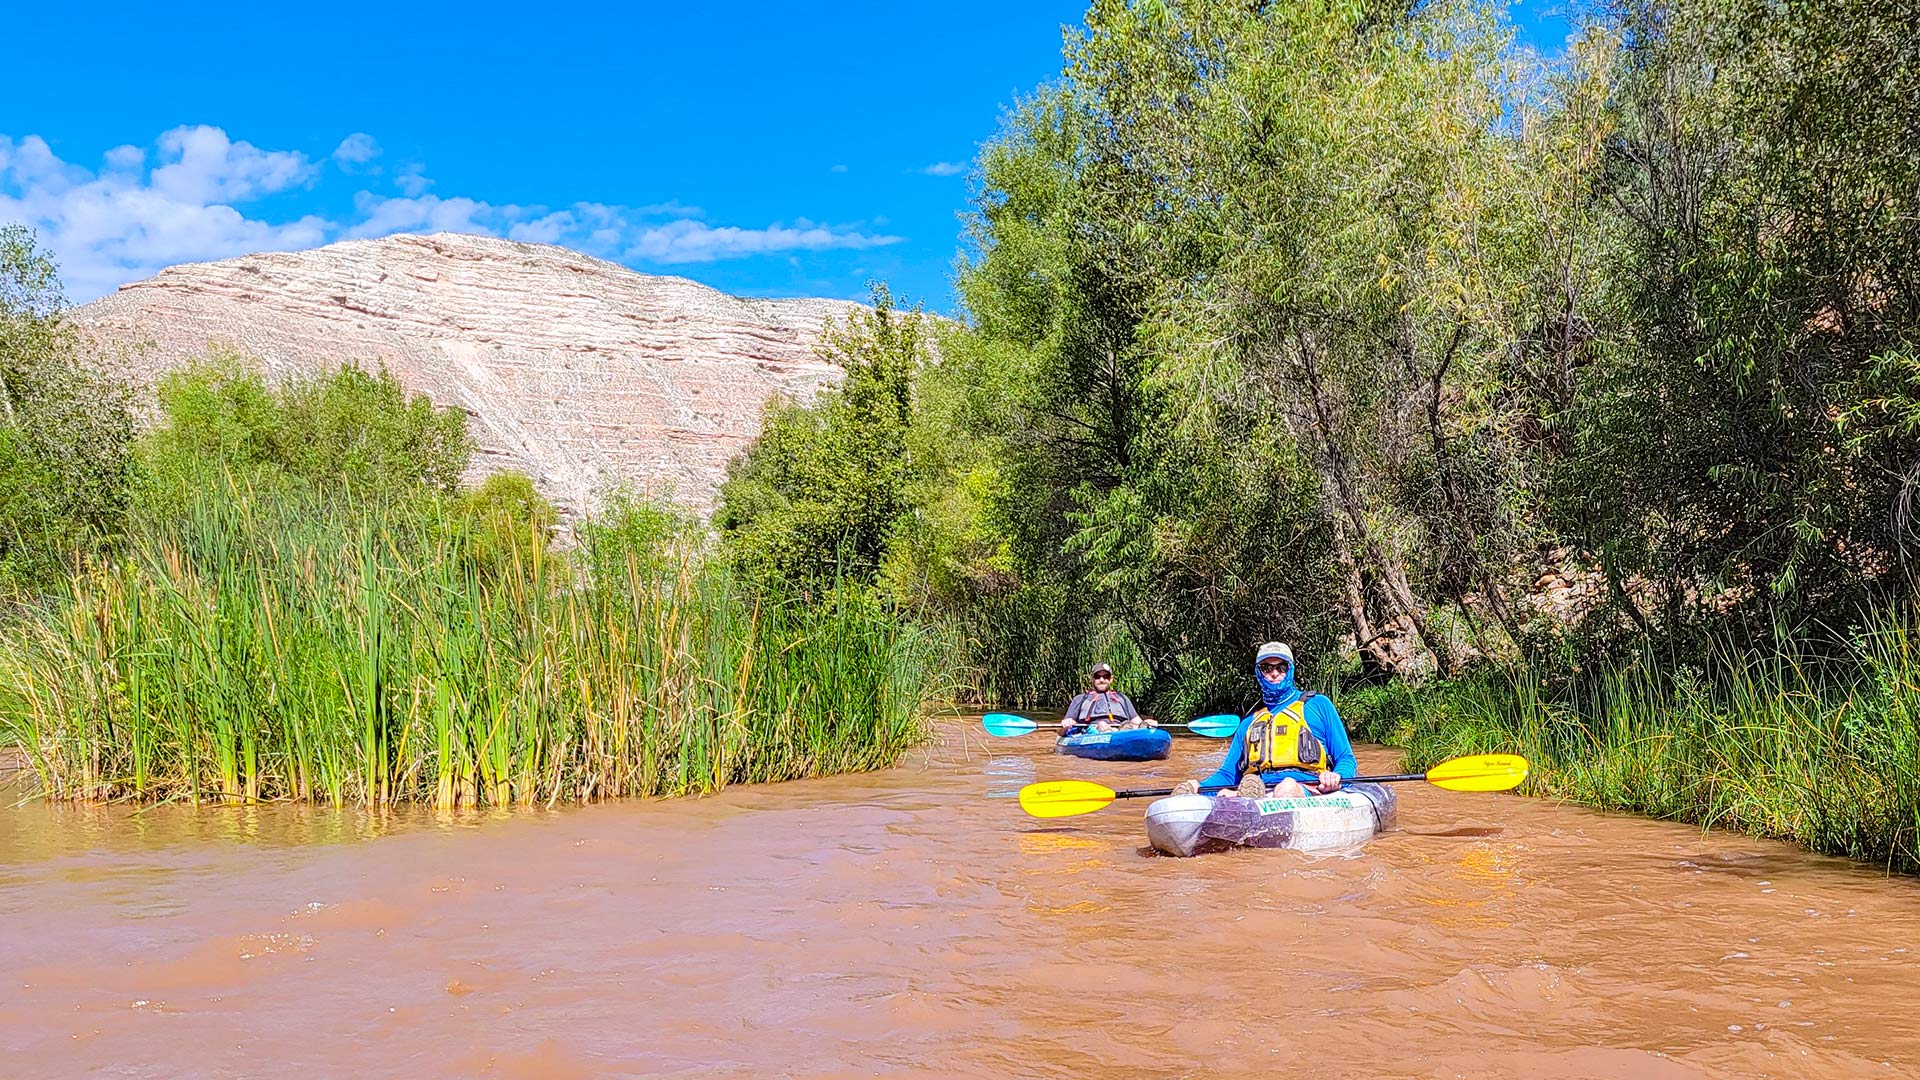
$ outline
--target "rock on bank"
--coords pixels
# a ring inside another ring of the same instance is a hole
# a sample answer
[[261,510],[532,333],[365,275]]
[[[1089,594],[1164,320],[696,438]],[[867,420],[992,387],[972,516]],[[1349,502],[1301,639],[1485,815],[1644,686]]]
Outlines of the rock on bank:
[[813,352],[826,318],[842,321],[853,303],[818,299],[758,300],[737,298],[685,279],[646,275],[566,249],[454,233],[341,242],[305,252],[264,254],[174,267],[74,311],[73,321],[116,355],[135,384],[148,388],[165,371],[224,347],[258,358],[271,378],[322,371],[351,360],[384,365],[410,390],[466,411],[479,448],[473,473],[520,469],[566,510],[585,510],[612,482],[626,482],[703,512],[713,505],[729,459],[757,436],[763,405],[775,394],[806,400],[841,372]]

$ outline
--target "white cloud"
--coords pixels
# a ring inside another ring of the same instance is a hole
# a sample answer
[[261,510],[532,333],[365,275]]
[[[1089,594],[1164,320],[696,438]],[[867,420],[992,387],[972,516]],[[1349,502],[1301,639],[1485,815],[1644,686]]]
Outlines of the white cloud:
[[103,155],[106,166],[98,175],[58,159],[38,136],[24,138],[0,156],[0,221],[20,222],[35,228],[58,261],[69,297],[82,302],[174,263],[226,257],[251,251],[308,247],[328,240],[329,224],[314,215],[278,222],[250,219],[226,203],[285,189],[310,175],[311,169],[303,154],[263,152],[247,143],[232,143],[219,129],[182,127],[163,134],[157,142],[159,165],[142,175],[146,154],[134,147],[117,147]]
[[966,172],[966,166],[960,163],[941,161],[926,166],[917,171],[925,175],[942,177],[957,175]]
[[395,186],[407,197],[416,197],[422,195],[433,185],[433,181],[424,176],[424,167],[418,163],[412,163],[405,167],[394,179]]
[[508,229],[507,235],[509,239],[530,243],[561,244],[569,237],[578,234],[579,222],[575,215],[567,211],[558,211],[527,221],[517,222]]
[[356,132],[344,138],[331,155],[332,159],[344,168],[352,171],[354,167],[365,165],[381,154],[381,148],[372,136],[363,132]]
[[[683,204],[674,199],[663,203],[650,204],[632,208],[627,212],[630,216],[645,217],[697,218],[701,218],[705,215],[700,207]],[[600,209],[619,209],[615,208],[600,207]],[[599,204],[582,204],[596,206]]]
[[872,234],[797,221],[792,227],[775,224],[763,229],[745,229],[731,226],[713,227],[698,221],[684,220],[642,229],[631,245],[623,253],[623,259],[668,264],[712,261],[724,258],[798,250],[861,249],[901,242],[904,237]]
[[344,228],[343,235],[347,238],[370,238],[405,232],[449,232],[498,235],[502,224],[518,211],[517,207],[496,208],[486,203],[462,197],[444,198],[430,194],[412,198],[383,198],[363,192],[356,200],[356,208],[363,217],[360,221]]
[[0,134],[0,182],[10,177],[21,186],[33,186],[55,192],[65,191],[89,178],[86,171],[69,166],[56,156],[44,139],[36,135],[26,137],[17,143]]
[[[430,194],[431,181],[419,164],[409,164],[392,177],[400,196],[359,190],[347,217],[273,215],[247,208],[249,202],[321,181],[320,167],[302,151],[261,149],[210,126],[182,126],[161,134],[151,150],[124,145],[105,152],[99,171],[64,162],[40,136],[0,137],[0,223],[22,222],[35,229],[59,262],[68,296],[81,303],[177,263],[220,259],[258,251],[303,249],[343,239],[385,236],[401,232],[466,232],[568,246],[635,264],[676,264],[836,249],[865,249],[899,242],[904,238],[876,231],[879,225],[828,225],[801,219],[759,228],[707,223],[700,209],[675,201],[631,207],[583,201],[566,207],[526,206]],[[348,171],[379,156],[378,143],[369,135],[357,132],[344,138],[327,157]]]
[[168,162],[152,171],[150,186],[172,200],[201,203],[241,201],[286,189],[309,180],[317,170],[304,154],[294,151],[264,152],[246,142],[232,143],[222,129],[203,125],[176,128],[162,134],[158,141],[161,161]]

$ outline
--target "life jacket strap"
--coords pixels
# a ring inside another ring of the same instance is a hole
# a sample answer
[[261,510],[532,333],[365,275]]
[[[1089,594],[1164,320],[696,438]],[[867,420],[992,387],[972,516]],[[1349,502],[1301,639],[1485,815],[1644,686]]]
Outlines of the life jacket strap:
[[1108,706],[1104,718],[1120,718],[1113,708],[1118,704],[1116,691],[1099,692],[1089,691],[1082,697],[1078,715],[1075,719],[1077,723],[1086,723],[1091,716],[1093,707],[1096,701],[1104,701]]

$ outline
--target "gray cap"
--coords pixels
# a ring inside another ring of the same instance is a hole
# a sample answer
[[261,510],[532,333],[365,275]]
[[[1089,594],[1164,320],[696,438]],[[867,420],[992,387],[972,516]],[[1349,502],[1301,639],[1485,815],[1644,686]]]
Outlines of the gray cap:
[[1110,675],[1113,673],[1113,669],[1105,661],[1097,664],[1091,669],[1090,675],[1097,675],[1104,672]]

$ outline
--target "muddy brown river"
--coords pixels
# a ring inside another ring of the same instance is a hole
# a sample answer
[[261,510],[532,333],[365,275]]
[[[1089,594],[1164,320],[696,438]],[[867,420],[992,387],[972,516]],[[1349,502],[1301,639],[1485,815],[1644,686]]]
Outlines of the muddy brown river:
[[[1241,851],[1179,861],[1149,853],[1136,800],[1082,818],[1034,821],[1009,796],[1024,782],[1065,776],[1144,787],[1210,769],[1223,744],[1182,738],[1171,762],[1124,766],[1057,758],[1044,735],[996,741],[952,720],[935,745],[888,772],[731,790],[703,800],[619,804],[452,820],[421,813],[385,818],[283,806],[248,809],[13,807],[0,809],[0,1074],[10,1077],[589,1076],[1370,1077],[1904,1077],[1920,1075],[1920,886],[1778,844],[1521,799],[1402,785],[1401,826],[1352,855]],[[1394,754],[1367,748],[1362,769],[1389,770]]]

